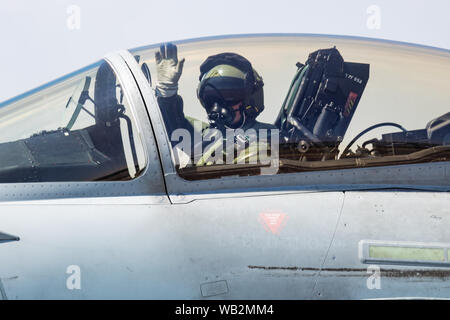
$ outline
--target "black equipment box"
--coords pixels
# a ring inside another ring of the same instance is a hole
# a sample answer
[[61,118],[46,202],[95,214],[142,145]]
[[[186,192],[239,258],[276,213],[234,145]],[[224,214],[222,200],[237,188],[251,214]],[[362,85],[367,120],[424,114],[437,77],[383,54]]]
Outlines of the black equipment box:
[[289,89],[288,93],[275,123],[281,129],[282,139],[281,143],[297,143],[301,141],[318,146],[337,147],[343,138],[356,109],[369,77],[369,64],[345,62],[336,48],[318,50],[310,54],[305,65],[297,63],[298,69]]

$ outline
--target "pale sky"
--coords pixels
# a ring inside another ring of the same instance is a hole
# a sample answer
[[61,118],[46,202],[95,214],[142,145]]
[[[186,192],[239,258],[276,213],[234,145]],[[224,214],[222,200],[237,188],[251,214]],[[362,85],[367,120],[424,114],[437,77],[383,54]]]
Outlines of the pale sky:
[[[260,0],[254,1],[232,0],[174,0],[170,1],[136,0],[119,1],[109,0],[42,0],[38,1],[17,0],[0,2],[0,29],[2,48],[0,55],[0,102],[96,61],[109,52],[160,42],[206,36],[229,34],[264,33],[309,33],[360,36],[410,42],[450,49],[450,0],[340,0],[305,1],[301,0]],[[79,9],[79,18],[74,25],[72,5]],[[375,21],[373,5],[379,11]]]

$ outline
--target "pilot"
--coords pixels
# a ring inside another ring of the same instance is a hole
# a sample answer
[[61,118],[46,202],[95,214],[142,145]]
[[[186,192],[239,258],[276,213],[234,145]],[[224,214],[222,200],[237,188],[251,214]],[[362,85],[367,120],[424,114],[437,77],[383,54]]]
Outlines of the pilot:
[[[226,138],[226,131],[241,129],[241,133],[253,128],[258,140],[259,129],[267,129],[270,138],[270,129],[277,129],[274,125],[260,122],[255,119],[264,109],[263,80],[245,57],[235,53],[221,53],[207,58],[200,67],[199,84],[197,90],[197,97],[208,115],[209,125],[204,126],[202,134],[204,138],[220,131],[222,138]],[[167,45],[162,45],[155,55],[157,70],[156,94],[161,111],[164,118],[169,136],[178,128],[185,128],[194,136],[194,127],[192,123],[192,118],[185,117],[183,110],[183,100],[178,94],[178,82],[181,76],[185,59],[178,60],[177,47],[169,42]],[[196,165],[208,164],[204,156]],[[211,136],[205,140],[212,141]]]

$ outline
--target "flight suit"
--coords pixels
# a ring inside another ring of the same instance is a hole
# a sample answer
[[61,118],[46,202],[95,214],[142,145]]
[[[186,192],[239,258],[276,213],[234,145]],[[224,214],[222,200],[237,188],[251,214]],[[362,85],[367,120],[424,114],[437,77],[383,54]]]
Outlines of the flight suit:
[[[260,122],[254,120],[250,121],[246,121],[239,131],[235,130],[236,134],[233,141],[235,154],[233,162],[235,163],[256,162],[258,158],[258,151],[262,148],[269,150],[271,134],[271,129],[277,129],[274,125]],[[169,138],[175,130],[180,128],[188,130],[192,139],[191,145],[192,149],[191,155],[195,153],[194,138],[195,131],[193,123],[195,119],[185,116],[183,109],[183,101],[180,95],[175,95],[171,97],[158,97],[157,99],[166,127]],[[220,130],[212,130],[207,123],[203,123],[201,135],[202,137],[202,154],[195,163],[196,166],[207,165],[213,164],[212,155],[217,151],[221,150],[226,158],[226,152],[231,150],[227,147],[227,133]],[[260,141],[260,129],[267,129],[267,139]],[[242,131],[248,133],[257,134],[254,136],[242,135]],[[221,132],[222,140],[213,138]],[[173,148],[177,142],[172,141]],[[246,131],[254,128],[254,133],[252,130]]]

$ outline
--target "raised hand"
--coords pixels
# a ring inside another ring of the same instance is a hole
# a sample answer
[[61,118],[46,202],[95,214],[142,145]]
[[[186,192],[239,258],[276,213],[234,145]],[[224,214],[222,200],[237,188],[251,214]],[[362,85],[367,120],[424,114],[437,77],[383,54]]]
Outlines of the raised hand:
[[182,73],[182,71],[185,59],[178,60],[177,47],[173,43],[169,43],[161,45],[160,50],[155,53],[155,59],[157,67],[157,82],[156,86],[157,94],[162,97],[170,97],[177,94],[178,86],[178,82]]

